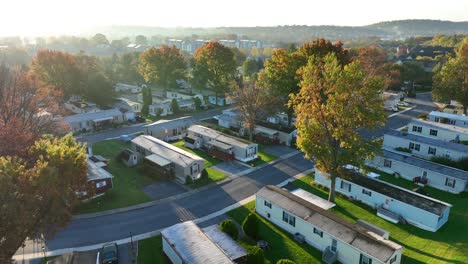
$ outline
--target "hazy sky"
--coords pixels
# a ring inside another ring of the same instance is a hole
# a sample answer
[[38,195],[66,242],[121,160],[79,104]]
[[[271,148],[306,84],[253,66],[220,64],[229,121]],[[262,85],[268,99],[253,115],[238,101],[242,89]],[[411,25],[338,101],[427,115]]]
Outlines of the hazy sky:
[[305,25],[340,25],[359,26],[387,20],[414,19],[436,19],[458,21],[468,21],[468,0],[389,0],[385,1],[373,0],[286,0],[279,1],[273,0],[232,0],[228,1],[216,0],[2,0],[0,6],[0,35],[15,35],[72,34],[81,28],[87,28],[93,26],[120,25],[136,25],[174,27],[180,26],[189,27],[246,26]]

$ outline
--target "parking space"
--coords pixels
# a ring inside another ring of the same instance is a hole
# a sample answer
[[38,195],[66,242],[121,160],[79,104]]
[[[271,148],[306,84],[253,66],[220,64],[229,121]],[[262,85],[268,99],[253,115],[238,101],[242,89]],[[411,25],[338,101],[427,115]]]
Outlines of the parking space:
[[263,152],[279,157],[283,156],[284,155],[289,154],[297,150],[294,150],[296,149],[281,145],[265,145],[263,149]]
[[154,200],[159,200],[186,192],[186,191],[188,191],[178,184],[174,182],[168,181],[161,181],[163,182],[158,182],[148,185],[143,188],[144,193],[151,197]]
[[225,161],[211,167],[222,172],[230,176],[240,173],[251,168],[251,167],[245,164],[238,161]]

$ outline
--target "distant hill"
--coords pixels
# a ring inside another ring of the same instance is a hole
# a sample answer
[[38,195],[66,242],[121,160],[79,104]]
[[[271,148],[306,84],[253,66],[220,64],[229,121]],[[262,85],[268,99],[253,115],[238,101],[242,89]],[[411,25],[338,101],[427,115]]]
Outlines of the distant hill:
[[318,26],[292,25],[286,26],[264,27],[229,27],[207,28],[191,28],[187,27],[173,28],[133,26],[113,26],[93,28],[82,32],[82,35],[89,36],[98,33],[102,33],[113,39],[125,37],[133,37],[137,35],[184,38],[188,37],[192,38],[196,37],[203,38],[229,38],[237,36],[243,38],[258,39],[270,42],[302,42],[322,37],[334,40],[349,40],[369,36],[376,36],[384,38],[404,38],[416,36],[432,36],[440,34],[448,35],[459,34],[468,34],[468,22],[456,22],[436,20],[401,20],[397,21],[389,21],[358,27],[324,25]]
[[380,31],[380,32],[394,36],[432,36],[440,34],[448,35],[459,34],[468,34],[468,22],[456,22],[436,20],[401,20],[397,21],[392,21],[382,22],[366,26],[363,28]]

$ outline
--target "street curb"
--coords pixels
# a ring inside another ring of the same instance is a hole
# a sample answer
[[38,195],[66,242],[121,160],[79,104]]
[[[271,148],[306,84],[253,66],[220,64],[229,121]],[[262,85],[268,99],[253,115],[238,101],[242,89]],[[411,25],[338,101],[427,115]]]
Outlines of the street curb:
[[208,185],[186,192],[159,200],[147,202],[132,206],[104,211],[95,213],[83,214],[75,215],[71,218],[74,220],[94,218],[104,216],[116,214],[130,211],[137,210],[167,202],[169,202],[187,197],[192,195],[206,190],[233,180],[237,178],[245,175],[254,171],[259,170],[265,167],[276,163],[301,153],[301,152],[296,150],[296,151],[284,155],[274,160],[249,169],[237,174],[235,174],[220,181],[212,183]]
[[387,117],[387,119],[393,117],[404,113],[408,111],[410,111],[416,108],[417,107],[409,107],[409,108],[399,112],[392,114]]
[[[61,255],[75,251],[87,251],[99,249],[105,244],[109,243],[126,244],[132,241],[138,241],[146,239],[155,236],[159,235],[164,228],[163,228],[141,234],[113,241],[110,241],[96,244],[78,247],[70,248],[59,249],[46,252],[31,253],[23,255],[14,255],[13,259],[17,260],[24,259],[30,259],[41,258],[44,256],[48,257]],[[197,224],[198,224],[219,216],[224,214],[230,211],[246,204],[254,200],[256,195],[254,194],[248,197],[247,197],[242,200],[235,203],[220,210],[200,218],[195,219],[191,220]],[[306,175],[314,171],[314,169],[309,169],[290,178],[276,185],[281,188],[289,183]]]

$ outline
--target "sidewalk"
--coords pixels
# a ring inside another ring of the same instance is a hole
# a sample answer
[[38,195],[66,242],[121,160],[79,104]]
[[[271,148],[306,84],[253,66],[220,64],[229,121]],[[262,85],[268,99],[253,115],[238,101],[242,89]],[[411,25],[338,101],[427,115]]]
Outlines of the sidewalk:
[[163,203],[172,201],[190,196],[194,194],[211,188],[218,185],[228,182],[252,172],[263,168],[267,166],[271,165],[298,154],[302,152],[299,151],[295,151],[284,155],[275,160],[260,165],[244,171],[240,173],[232,175],[223,180],[216,182],[210,184],[197,189],[191,190],[190,191],[173,196],[165,198],[160,200],[152,201],[136,205],[123,208],[120,208],[94,213],[75,215],[73,217],[74,220],[79,219],[84,219],[97,217],[137,210]]

